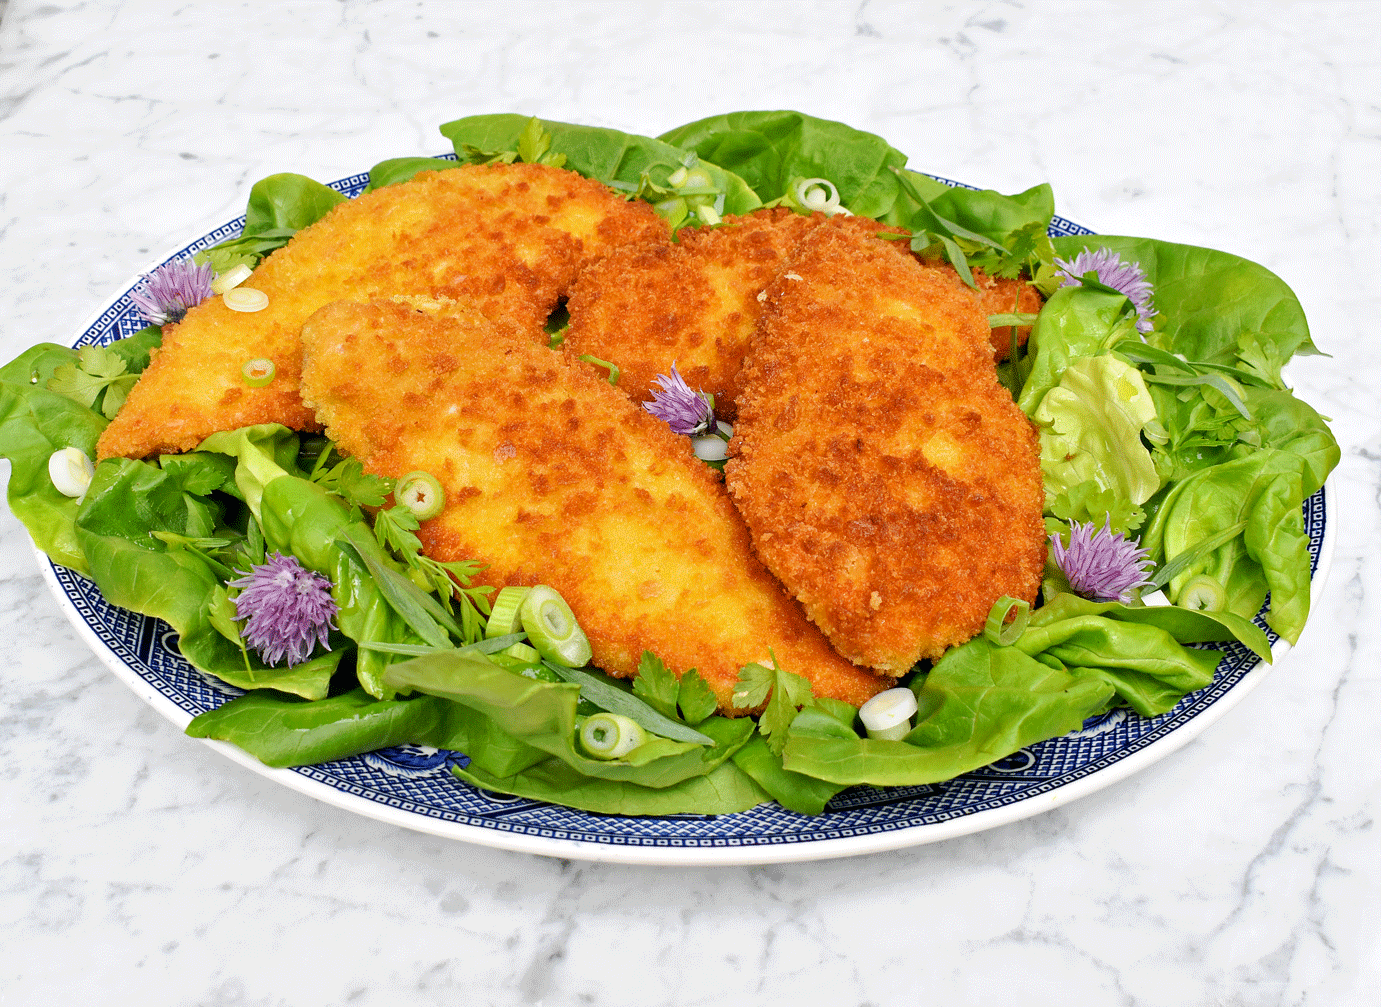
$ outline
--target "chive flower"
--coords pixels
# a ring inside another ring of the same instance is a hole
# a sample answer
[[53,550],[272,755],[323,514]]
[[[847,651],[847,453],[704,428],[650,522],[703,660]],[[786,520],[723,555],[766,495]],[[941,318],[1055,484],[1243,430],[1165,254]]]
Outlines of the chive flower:
[[715,428],[715,418],[710,398],[703,393],[692,390],[680,375],[673,362],[670,376],[658,375],[656,379],[663,391],[652,390],[653,401],[643,403],[645,409],[668,424],[674,433],[696,437]]
[[1151,585],[1146,575],[1153,564],[1148,558],[1148,551],[1139,547],[1139,540],[1128,540],[1124,534],[1110,532],[1110,517],[1103,529],[1095,531],[1095,523],[1070,522],[1070,546],[1065,547],[1058,532],[1050,536],[1051,554],[1075,593],[1094,601],[1113,601],[1130,602],[1132,590]]
[[257,652],[268,666],[276,666],[285,656],[289,667],[307,660],[317,642],[329,651],[328,634],[338,610],[330,594],[331,583],[328,578],[304,568],[296,557],[273,553],[264,564],[253,565],[247,575],[228,582],[228,586],[241,589],[234,599],[238,620],[247,620],[242,633],[246,644]]
[[166,263],[144,278],[144,284],[129,295],[147,322],[160,326],[181,321],[188,310],[214,294],[211,287],[216,272],[209,262],[198,265],[190,258],[179,258]]
[[1132,301],[1138,316],[1136,327],[1144,335],[1152,330],[1152,318],[1157,312],[1151,307],[1152,287],[1139,263],[1123,263],[1118,254],[1106,247],[1092,252],[1086,247],[1069,262],[1056,257],[1057,275],[1064,277],[1063,286],[1078,285],[1086,273],[1094,271],[1101,283],[1124,294]]

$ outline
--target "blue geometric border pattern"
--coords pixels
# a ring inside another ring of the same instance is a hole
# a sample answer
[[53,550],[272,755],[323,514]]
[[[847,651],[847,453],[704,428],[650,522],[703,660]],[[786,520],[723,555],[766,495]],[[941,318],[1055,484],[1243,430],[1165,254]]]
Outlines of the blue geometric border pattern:
[[[716,816],[680,815],[655,818],[604,816],[476,789],[452,776],[449,766],[464,763],[461,754],[408,746],[293,770],[303,776],[348,794],[420,817],[527,836],[610,845],[703,848],[811,843],[923,827],[1018,803],[1058,790],[1112,766],[1175,732],[1222,700],[1259,662],[1245,647],[1235,643],[1227,648],[1210,686],[1184,697],[1174,709],[1154,719],[1119,710],[1088,721],[1080,731],[1033,745],[991,765],[940,784],[901,788],[852,787],[838,794],[820,817],[799,815],[770,802],[739,814]],[[239,691],[193,669],[178,652],[176,634],[164,623],[109,604],[89,579],[53,564],[58,584],[99,642],[157,692],[191,716],[218,707]],[[126,291],[78,338],[77,345],[107,343],[144,327]],[[1312,575],[1317,573],[1327,520],[1325,490],[1321,489],[1304,504],[1304,524],[1309,537]],[[171,258],[188,255],[240,232],[242,217],[187,245]],[[367,173],[332,182],[332,187],[352,198],[368,184]],[[1090,230],[1057,217],[1051,225],[1051,234],[1092,234]]]

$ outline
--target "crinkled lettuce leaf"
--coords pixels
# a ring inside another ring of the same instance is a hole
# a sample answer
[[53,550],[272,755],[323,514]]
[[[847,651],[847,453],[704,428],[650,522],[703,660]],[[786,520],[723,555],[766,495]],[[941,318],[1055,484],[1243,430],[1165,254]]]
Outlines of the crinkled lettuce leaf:
[[1056,385],[1047,392],[1030,417],[1039,425],[1041,463],[1047,502],[1086,483],[1139,507],[1159,489],[1161,482],[1150,452],[1141,441],[1142,430],[1156,419],[1155,404],[1138,370],[1110,353],[1071,360]]
[[1028,347],[1031,368],[1017,399],[1019,407],[1031,416],[1047,393],[1058,384],[1069,365],[1077,359],[1100,355],[1124,339],[1136,338],[1134,307],[1125,296],[1096,288],[1080,285],[1058,288],[1045,304],[1033,328]]

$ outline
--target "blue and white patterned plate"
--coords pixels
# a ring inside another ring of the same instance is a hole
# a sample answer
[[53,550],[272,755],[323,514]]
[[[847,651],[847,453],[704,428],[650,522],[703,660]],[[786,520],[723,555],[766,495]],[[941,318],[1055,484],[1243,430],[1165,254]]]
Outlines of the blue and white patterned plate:
[[[1187,696],[1169,713],[1149,719],[1121,709],[1088,721],[1079,732],[1033,745],[984,768],[943,783],[903,788],[852,787],[838,794],[820,817],[795,814],[771,802],[735,815],[682,815],[653,818],[603,816],[476,789],[454,778],[449,767],[465,759],[460,753],[409,745],[309,767],[271,770],[231,744],[204,740],[230,758],[293,789],[354,812],[427,833],[495,847],[567,858],[657,864],[739,864],[796,861],[854,855],[930,842],[986,829],[1042,812],[1120,780],[1183,746],[1239,701],[1270,669],[1245,648],[1233,643],[1209,686]],[[176,634],[165,623],[109,604],[90,580],[37,555],[46,580],[66,613],[96,653],[139,696],[181,728],[197,714],[221,705],[240,691],[193,669],[178,653]],[[144,324],[129,296],[138,278],[92,318],[74,345],[105,344],[139,330]],[[1327,517],[1327,486],[1304,503],[1304,520],[1310,543],[1313,594],[1316,602],[1332,556],[1333,536]],[[221,226],[167,258],[189,254],[240,233],[243,216]],[[369,183],[365,173],[330,184],[351,198]],[[1094,233],[1056,216],[1051,235]],[[1290,648],[1268,631],[1277,661]]]

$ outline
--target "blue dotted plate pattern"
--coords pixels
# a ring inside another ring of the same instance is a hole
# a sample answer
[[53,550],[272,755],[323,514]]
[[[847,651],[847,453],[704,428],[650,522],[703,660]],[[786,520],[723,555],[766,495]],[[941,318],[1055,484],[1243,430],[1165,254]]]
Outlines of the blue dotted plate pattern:
[[[462,754],[409,745],[291,771],[341,792],[426,819],[539,838],[633,847],[723,848],[817,843],[914,829],[1010,806],[1059,790],[1111,767],[1190,723],[1228,695],[1259,662],[1244,646],[1230,645],[1211,685],[1185,697],[1173,710],[1151,719],[1120,709],[1088,721],[1080,731],[1033,745],[984,768],[939,784],[900,788],[853,787],[838,793],[821,816],[802,816],[770,802],[740,814],[643,817],[605,816],[477,789],[453,777],[449,767],[468,761]],[[217,707],[241,691],[194,669],[179,654],[176,634],[165,623],[109,604],[89,579],[54,564],[52,568],[62,592],[103,646],[158,693],[191,716]],[[88,327],[75,345],[107,344],[145,327],[127,290]],[[1304,504],[1304,524],[1310,540],[1311,575],[1317,574],[1327,522],[1324,488]],[[245,219],[239,216],[169,257],[187,256],[240,233]],[[329,183],[351,199],[369,184],[365,173]],[[1096,233],[1057,216],[1048,230],[1052,236]]]

